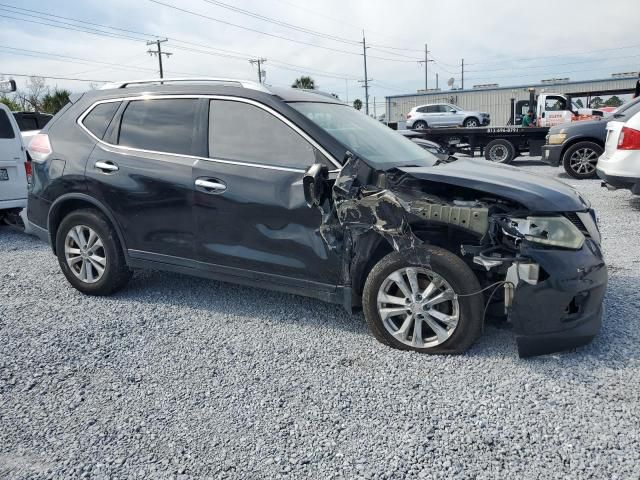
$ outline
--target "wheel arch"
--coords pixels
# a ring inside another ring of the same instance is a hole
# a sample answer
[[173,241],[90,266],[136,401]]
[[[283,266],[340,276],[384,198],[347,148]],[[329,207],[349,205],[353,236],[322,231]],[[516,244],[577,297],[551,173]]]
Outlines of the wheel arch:
[[115,230],[123,250],[124,255],[128,264],[128,256],[123,234],[121,229],[114,216],[106,206],[94,198],[88,195],[80,193],[70,193],[61,196],[53,202],[49,211],[47,223],[51,247],[55,255],[56,249],[55,241],[58,228],[63,219],[70,213],[77,210],[85,208],[94,208],[103,213]]
[[[388,254],[394,251],[392,247],[384,237],[375,232],[369,232],[361,237],[357,244],[352,258],[351,279],[351,284],[354,297],[359,304],[366,280],[370,272],[379,261]],[[480,236],[468,230],[444,224],[422,223],[412,225],[412,232],[426,244],[440,247],[462,258],[459,246],[466,241],[472,242],[480,240]]]

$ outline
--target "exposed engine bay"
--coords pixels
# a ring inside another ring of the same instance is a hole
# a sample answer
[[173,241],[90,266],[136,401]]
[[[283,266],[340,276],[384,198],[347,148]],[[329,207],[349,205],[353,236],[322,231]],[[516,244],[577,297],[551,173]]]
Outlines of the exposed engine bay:
[[[532,298],[535,292],[556,289],[562,291],[564,282],[584,284],[586,292],[593,282],[589,277],[597,270],[600,284],[606,272],[599,248],[599,235],[594,216],[588,211],[568,214],[532,211],[519,202],[466,187],[427,182],[401,169],[376,171],[355,156],[348,153],[343,167],[337,176],[330,191],[323,186],[331,183],[328,173],[308,172],[304,182],[314,182],[315,199],[307,199],[308,203],[320,209],[323,215],[321,234],[328,246],[343,255],[343,281],[351,283],[359,237],[373,231],[385,239],[394,251],[400,252],[417,265],[429,266],[429,257],[421,251],[420,246],[431,241],[428,237],[414,233],[423,226],[438,226],[450,231],[461,232],[467,241],[446,246],[471,266],[484,288],[478,294],[486,294],[485,315],[492,300],[501,304],[503,312],[513,324],[517,335],[521,332],[546,332],[548,328],[530,328],[532,311],[526,311],[536,300]],[[576,295],[555,295],[554,312],[547,312],[546,321],[553,315],[560,322],[585,311],[589,292]],[[587,241],[595,257],[589,269],[574,269],[549,258],[579,255]],[[524,340],[518,343],[521,356],[535,355],[562,348],[551,341],[541,346],[531,346]],[[548,280],[555,273],[556,280]]]

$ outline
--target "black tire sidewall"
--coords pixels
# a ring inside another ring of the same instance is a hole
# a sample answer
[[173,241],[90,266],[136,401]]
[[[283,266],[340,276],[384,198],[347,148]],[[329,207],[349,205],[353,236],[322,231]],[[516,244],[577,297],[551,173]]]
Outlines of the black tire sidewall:
[[[382,282],[393,272],[401,268],[409,266],[423,267],[408,261],[401,253],[393,252],[382,259],[371,271],[365,283],[362,300],[365,317],[374,336],[383,343],[398,349],[418,351],[422,353],[461,353],[467,350],[480,335],[482,328],[484,306],[482,294],[458,297],[460,312],[460,319],[455,331],[447,341],[435,347],[419,349],[404,344],[395,339],[386,329],[383,324],[377,306],[377,295]],[[466,295],[478,292],[481,288],[476,276],[473,272],[459,257],[439,247],[428,246],[424,248],[428,251],[430,258],[430,269],[445,279],[458,295]]]
[[563,155],[563,167],[566,173],[573,178],[578,179],[590,179],[597,178],[597,174],[596,170],[589,174],[580,174],[572,169],[570,165],[570,159],[575,151],[581,148],[588,148],[596,152],[599,158],[603,154],[604,150],[599,144],[588,141],[582,141],[570,146]]
[[[418,120],[420,121],[416,121],[413,125],[413,129],[416,130],[423,129],[427,129],[428,127],[428,123],[422,120]],[[416,125],[424,125],[422,126],[424,127],[420,128]]]
[[[101,214],[93,210],[80,210],[70,214],[63,219],[58,228],[56,235],[56,252],[61,269],[66,278],[77,290],[90,295],[107,295],[111,293],[117,288],[123,268],[126,269],[118,239],[113,229]],[[106,262],[105,271],[101,279],[94,283],[90,284],[83,282],[73,274],[66,261],[64,249],[65,238],[70,229],[77,225],[85,225],[93,229],[101,239],[105,253]]]
[[[506,140],[500,139],[496,139],[488,143],[485,148],[485,158],[493,163],[498,164],[508,164],[512,162],[515,157],[515,149],[514,145],[510,142]],[[508,154],[506,158],[501,161],[495,161],[491,160],[490,155],[490,149],[498,145],[503,146],[507,150]]]

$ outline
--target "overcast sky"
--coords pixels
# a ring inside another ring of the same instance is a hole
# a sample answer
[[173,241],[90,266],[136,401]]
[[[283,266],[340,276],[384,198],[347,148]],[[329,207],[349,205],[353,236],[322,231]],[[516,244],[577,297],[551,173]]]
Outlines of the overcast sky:
[[[569,77],[573,80],[609,77],[612,72],[640,71],[640,38],[636,35],[640,19],[639,0],[540,0],[533,2],[507,1],[417,0],[329,0],[308,3],[300,0],[156,0],[132,0],[72,1],[0,0],[0,73],[105,80],[157,77],[157,59],[148,56],[145,41],[159,35],[170,39],[162,48],[174,54],[165,61],[165,76],[219,76],[257,79],[256,67],[247,62],[250,57],[266,57],[267,84],[288,85],[300,74],[310,74],[321,89],[336,93],[343,99],[363,98],[363,90],[357,80],[364,78],[361,40],[364,28],[368,46],[368,72],[373,84],[370,95],[380,101],[387,95],[412,92],[424,86],[424,65],[416,62],[424,57],[424,43],[428,43],[432,61],[429,65],[429,88],[435,87],[435,73],[439,74],[441,89],[452,76],[460,87],[460,60],[466,59],[465,88],[477,84],[523,85],[554,77]],[[89,88],[88,82],[48,79],[46,83],[80,91]],[[223,4],[278,21],[280,25],[219,6]],[[106,36],[75,31],[89,28],[111,33]],[[123,29],[111,30],[88,23],[79,24],[70,18]],[[171,8],[168,4],[194,12],[200,16]],[[61,28],[46,26],[56,20]]]

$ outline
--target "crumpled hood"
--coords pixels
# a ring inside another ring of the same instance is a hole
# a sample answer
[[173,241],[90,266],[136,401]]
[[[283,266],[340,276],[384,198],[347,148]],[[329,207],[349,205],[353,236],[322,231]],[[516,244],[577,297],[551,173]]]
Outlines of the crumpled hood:
[[589,204],[581,197],[575,189],[555,179],[525,172],[518,168],[505,165],[492,164],[485,160],[471,159],[460,159],[452,163],[442,164],[432,167],[399,167],[398,170],[405,172],[418,179],[453,185],[467,188],[493,195],[519,203],[532,211],[545,212],[556,212],[583,211],[589,208]]

